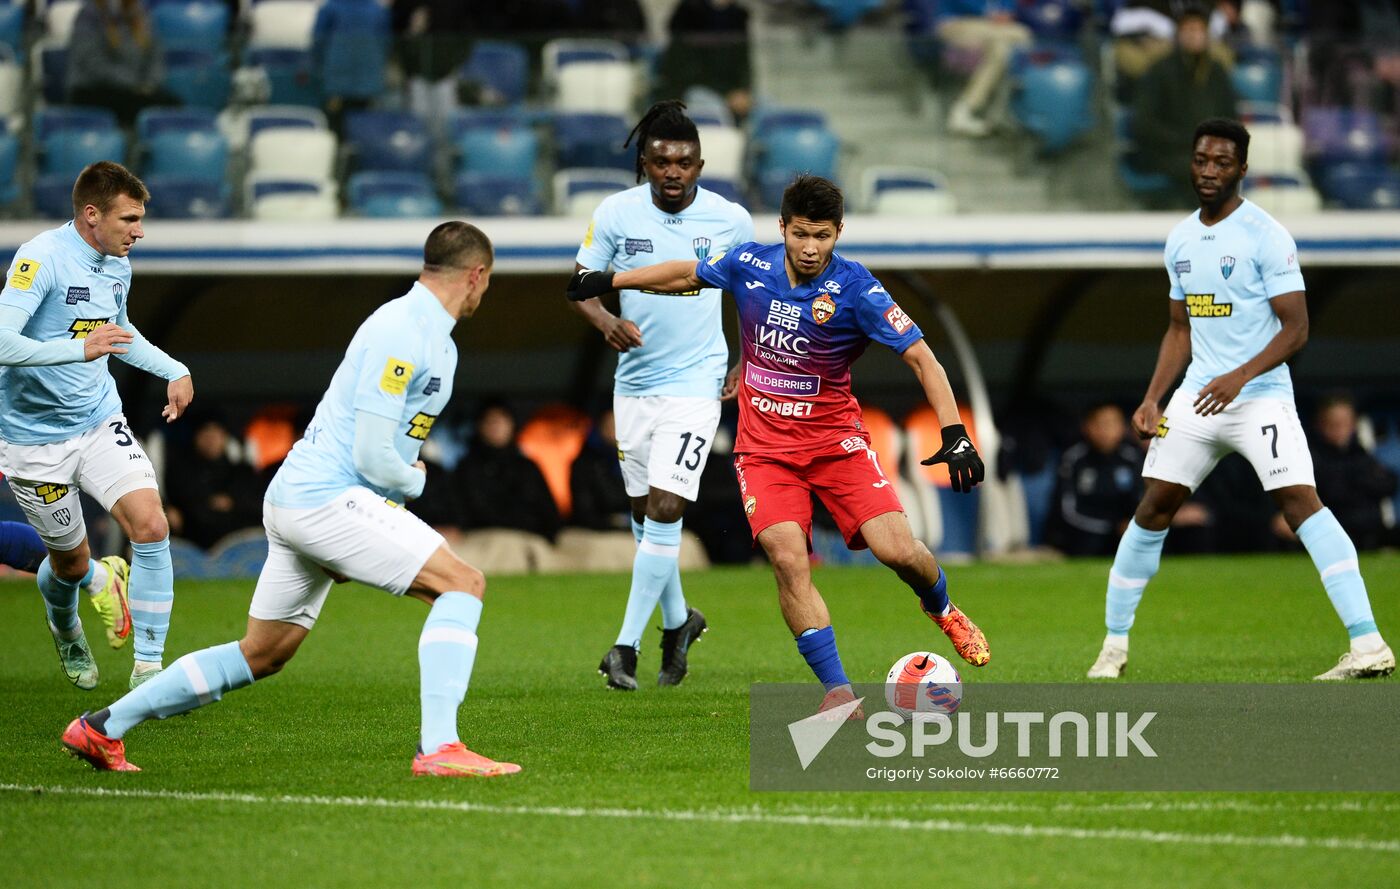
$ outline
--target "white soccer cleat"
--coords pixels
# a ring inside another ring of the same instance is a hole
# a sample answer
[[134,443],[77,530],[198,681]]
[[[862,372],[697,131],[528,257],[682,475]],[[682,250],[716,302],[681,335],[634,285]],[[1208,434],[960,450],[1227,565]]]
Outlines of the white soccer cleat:
[[1119,678],[1125,670],[1128,658],[1128,650],[1120,646],[1105,643],[1094,663],[1087,673],[1087,677],[1092,679],[1113,678]]
[[1378,649],[1371,651],[1360,651],[1350,650],[1341,656],[1336,666],[1314,677],[1314,679],[1328,681],[1350,679],[1379,677],[1388,675],[1394,671],[1396,664],[1395,656],[1387,645],[1383,645]]

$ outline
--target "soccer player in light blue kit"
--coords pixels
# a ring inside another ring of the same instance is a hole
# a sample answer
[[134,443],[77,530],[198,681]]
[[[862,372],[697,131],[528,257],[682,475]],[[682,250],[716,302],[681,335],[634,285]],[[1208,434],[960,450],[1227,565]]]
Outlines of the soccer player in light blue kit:
[[[132,542],[133,555],[128,590],[136,662],[128,684],[134,688],[159,672],[173,601],[173,581],[166,519],[162,509],[153,466],[129,427],[106,361],[109,354],[168,381],[164,418],[169,422],[180,416],[194,397],[189,369],[146,340],[127,319],[132,270],[127,255],[144,233],[141,224],[149,194],[143,182],[119,164],[103,161],[86,167],[72,189],[75,219],[22,245],[13,260],[0,299],[0,467],[27,518],[49,551],[37,574],[50,626],[65,674],[79,689],[94,689],[99,676],[78,617],[78,592],[93,570],[79,498],[80,489],[101,502]],[[111,571],[122,572],[126,566],[111,562]]]
[[[625,488],[632,505],[634,534],[638,543],[630,591],[619,635],[599,666],[610,688],[634,691],[642,632],[659,602],[662,614],[662,658],[657,684],[678,685],[688,672],[687,649],[707,628],[704,615],[685,604],[678,567],[683,515],[687,501],[694,501],[719,420],[721,388],[731,398],[735,387],[725,383],[728,352],[723,333],[720,290],[708,287],[683,303],[665,295],[627,289],[621,292],[621,317],[611,314],[598,298],[574,304],[620,354],[615,379],[614,407]],[[753,223],[748,211],[697,184],[704,165],[698,131],[678,100],[666,100],[653,105],[628,137],[637,139],[637,178],[647,182],[605,199],[597,209],[577,255],[577,268],[626,270],[674,259],[704,260],[752,239]]]
[[518,772],[519,766],[491,760],[467,749],[458,737],[457,716],[474,664],[485,583],[483,575],[452,552],[439,534],[399,504],[422,494],[426,476],[418,453],[451,394],[458,356],[450,335],[457,321],[473,314],[488,287],[493,256],[490,242],[480,230],[461,221],[437,225],[425,243],[423,272],[407,294],[380,307],[358,328],[310,424],[270,484],[263,509],[270,553],[257,582],[243,639],[182,656],[164,673],[103,710],[75,718],[61,738],[69,750],[101,770],[138,771],[125,757],[123,735],[142,721],[184,713],[281,670],[312,629],[334,580],[352,579],[431,605],[419,640],[421,736],[412,774],[491,777]]
[[[1304,345],[1309,331],[1304,286],[1293,239],[1281,225],[1237,192],[1247,168],[1248,131],[1235,120],[1211,119],[1199,125],[1194,135],[1191,176],[1201,209],[1175,227],[1166,242],[1165,263],[1170,280],[1171,318],[1144,401],[1132,417],[1137,434],[1152,439],[1144,468],[1145,494],[1118,547],[1108,582],[1106,617],[1108,633],[1089,678],[1121,677],[1127,662],[1129,629],[1146,585],[1156,573],[1168,527],[1178,509],[1226,453],[1234,451],[1246,457],[1311,556],[1328,595],[1350,637],[1350,647],[1335,666],[1314,678],[1329,680],[1387,675],[1395,669],[1395,657],[1378,632],[1352,540],[1317,496],[1310,453],[1294,405],[1291,379],[1285,362]],[[1186,377],[1163,411],[1160,400],[1184,369]]]

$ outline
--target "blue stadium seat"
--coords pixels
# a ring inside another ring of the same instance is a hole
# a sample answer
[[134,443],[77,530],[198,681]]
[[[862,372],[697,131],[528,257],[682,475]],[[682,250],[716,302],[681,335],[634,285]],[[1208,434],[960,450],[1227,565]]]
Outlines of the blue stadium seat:
[[147,159],[143,169],[147,175],[175,175],[220,182],[226,180],[229,150],[226,138],[220,132],[208,130],[193,130],[181,131],[167,130],[151,137],[146,143]]
[[1386,159],[1387,143],[1379,118],[1375,112],[1367,109],[1327,107],[1310,107],[1303,110],[1301,123],[1306,135],[1307,153],[1319,168],[1338,163],[1382,163]]
[[[8,205],[17,199],[19,194],[17,178],[19,153],[19,140],[6,130],[0,133],[0,205]],[[4,125],[0,123],[0,129]]]
[[152,107],[144,109],[138,114],[136,122],[138,138],[146,141],[161,133],[170,132],[217,132],[216,115],[212,110],[197,108],[180,108]]
[[67,129],[54,132],[40,140],[41,150],[40,169],[42,173],[67,176],[71,182],[88,164],[101,160],[124,161],[126,150],[126,136],[117,130],[81,129]]
[[1231,78],[1238,99],[1242,102],[1276,104],[1281,101],[1283,85],[1283,67],[1276,52],[1265,50],[1249,50],[1241,52],[1231,72]]
[[208,576],[231,579],[257,578],[267,558],[270,546],[260,528],[247,531],[234,532],[217,542],[208,555]]
[[74,176],[59,174],[55,175],[41,175],[37,177],[32,190],[32,198],[36,214],[41,218],[52,219],[71,219],[74,215],[72,196]]
[[1321,191],[1329,199],[1350,210],[1400,210],[1400,174],[1382,165],[1359,163],[1339,163],[1324,168],[1321,173]]
[[177,96],[187,106],[219,110],[227,106],[231,91],[231,74],[226,53],[194,49],[171,49],[164,52],[165,74],[163,84],[165,89]]
[[803,172],[835,179],[840,145],[835,135],[823,127],[800,126],[791,128],[768,128],[758,148],[757,173],[760,196],[764,206],[775,207],[781,203],[781,193],[796,175]]
[[468,59],[462,66],[459,73],[461,79],[475,82],[487,88],[506,104],[515,105],[523,102],[528,90],[530,56],[523,46],[512,42],[492,40],[480,40],[474,44]]
[[811,0],[811,4],[825,14],[830,25],[837,29],[845,29],[855,24],[868,14],[885,6],[885,0]]
[[1072,54],[1035,52],[1024,57],[1017,67],[1016,90],[1012,105],[1013,112],[1021,124],[1037,138],[1044,153],[1054,153],[1064,150],[1076,139],[1094,127],[1093,96],[1093,77],[1087,66]]
[[300,105],[320,108],[322,101],[322,88],[312,53],[304,50],[285,48],[263,48],[248,51],[247,62],[249,66],[262,68],[267,77],[270,90],[268,103],[280,105]]
[[331,0],[320,7],[313,29],[313,51],[324,94],[329,97],[365,101],[377,98],[384,90],[384,75],[390,39],[389,10],[376,0]]
[[363,216],[375,218],[421,218],[441,216],[442,207],[431,181],[425,173],[401,171],[361,171],[350,176],[347,184],[348,206],[354,212]]
[[172,569],[181,578],[201,579],[210,577],[208,560],[203,550],[193,543],[182,538],[172,536],[169,541]]
[[44,101],[52,105],[60,105],[65,102],[67,95],[67,47],[48,46],[41,49],[39,59],[41,83],[41,91]]
[[769,132],[785,129],[804,128],[827,129],[827,121],[825,115],[817,111],[801,109],[764,108],[755,111],[750,121],[751,138],[756,142],[760,142]]
[[26,16],[26,5],[22,2],[0,3],[0,44],[8,47],[15,58],[22,59],[24,47],[24,32]]
[[458,159],[456,167],[459,172],[492,172],[507,176],[528,176],[533,174],[539,155],[538,136],[519,117],[508,112],[469,112],[456,113],[450,123],[449,130]]
[[716,194],[725,199],[747,207],[748,202],[739,183],[731,179],[703,176],[699,183],[703,188]]
[[513,176],[484,172],[466,172],[457,176],[454,183],[454,205],[469,214],[484,216],[524,216],[541,215],[543,209],[533,176]]
[[209,50],[223,47],[228,34],[229,20],[229,7],[223,2],[190,2],[186,3],[168,3],[155,7],[150,14],[152,26],[162,46],[167,49],[183,48]]
[[224,219],[231,215],[230,190],[226,180],[215,181],[207,178],[176,175],[150,174],[143,178],[152,196],[146,207],[150,218],[169,219]]
[[633,169],[635,162],[634,150],[622,147],[631,128],[621,116],[603,114],[560,114],[554,120],[556,168],[606,168]]
[[35,112],[33,120],[33,133],[35,138],[41,141],[54,133],[66,130],[91,130],[114,131],[118,128],[115,113],[107,109],[81,106],[41,108]]
[[1020,3],[1015,10],[1017,19],[1031,29],[1038,42],[1051,42],[1067,44],[1076,40],[1084,23],[1084,4],[1078,0],[1039,0],[1033,3]]
[[249,141],[260,132],[268,129],[289,128],[325,129],[327,125],[324,113],[318,110],[295,106],[262,106],[249,111],[247,118],[247,137]]
[[269,178],[249,183],[248,197],[253,200],[279,194],[317,194],[322,190],[315,182],[293,178]]
[[344,125],[345,140],[350,149],[353,168],[359,170],[400,171],[419,172],[432,169],[432,138],[424,122],[412,113],[393,111],[359,111],[346,114]]

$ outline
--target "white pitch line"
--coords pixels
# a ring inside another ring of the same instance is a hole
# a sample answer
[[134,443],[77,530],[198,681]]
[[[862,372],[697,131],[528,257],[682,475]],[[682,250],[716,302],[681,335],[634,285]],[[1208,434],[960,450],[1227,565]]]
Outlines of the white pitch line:
[[1347,837],[1314,837],[1287,835],[1198,834],[1149,830],[1082,828],[1049,825],[951,821],[943,819],[872,818],[792,813],[784,814],[754,810],[708,810],[639,809],[501,805],[454,801],[296,795],[266,796],[242,793],[32,785],[0,783],[0,791],[87,797],[168,800],[188,802],[221,802],[255,805],[322,806],[327,807],[459,812],[474,814],[520,815],[532,817],[599,818],[721,824],[755,824],[976,834],[1025,838],[1053,838],[1087,840],[1116,840],[1163,845],[1217,846],[1337,850],[1400,853],[1400,841]]

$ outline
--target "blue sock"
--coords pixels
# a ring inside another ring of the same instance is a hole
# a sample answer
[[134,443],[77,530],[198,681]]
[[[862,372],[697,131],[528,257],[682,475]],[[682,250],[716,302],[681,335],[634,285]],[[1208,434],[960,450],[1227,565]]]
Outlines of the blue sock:
[[810,668],[827,691],[850,683],[844,671],[836,645],[834,630],[831,626],[822,629],[809,629],[796,639],[797,648],[807,662]]
[[0,564],[28,573],[37,573],[40,565],[47,556],[47,550],[37,532],[25,522],[0,521]]
[[420,666],[421,750],[427,753],[436,752],[442,745],[458,742],[457,720],[458,710],[467,690],[478,645],[476,632],[483,608],[483,601],[467,593],[454,591],[441,594],[434,602],[419,639],[418,658]]
[[73,639],[82,631],[78,615],[78,601],[79,583],[75,581],[66,581],[52,573],[49,558],[44,558],[39,566],[37,583],[45,604],[48,621],[53,628],[65,638]]
[[133,555],[129,585],[129,600],[134,636],[135,660],[158,663],[162,660],[164,645],[169,626],[173,601],[173,574],[168,538],[152,543],[132,543]]
[[1134,621],[1135,612],[1147,584],[1159,568],[1162,545],[1167,535],[1167,530],[1149,531],[1142,528],[1133,520],[1129,524],[1119,543],[1109,577],[1106,601],[1106,625],[1110,635],[1126,636]]
[[129,729],[150,718],[167,718],[221,699],[225,692],[247,686],[254,681],[253,674],[241,652],[237,641],[183,655],[160,673],[89,719],[94,728],[111,738],[121,738]]
[[639,649],[641,636],[664,590],[676,572],[680,547],[681,522],[665,523],[646,518],[643,525],[643,536],[635,556],[631,587],[621,628],[615,643]]
[[947,581],[946,574],[940,566],[937,580],[932,586],[925,589],[913,588],[919,597],[923,610],[931,616],[944,616],[949,609],[951,604],[947,592]]
[[631,526],[634,537],[637,544],[640,544],[643,538],[644,532],[644,523],[634,518],[631,518]]
[[1324,508],[1303,522],[1297,530],[1297,535],[1306,548],[1320,575],[1328,595],[1350,638],[1378,632],[1364,582],[1360,573],[1357,552],[1352,541],[1330,510]]
[[[677,559],[673,565],[670,578],[662,591],[659,602],[661,611],[663,629],[677,629],[687,620],[688,610],[681,584],[678,559],[679,553],[678,549]],[[679,545],[679,530],[684,520],[679,520],[675,523],[677,527],[677,539]]]

